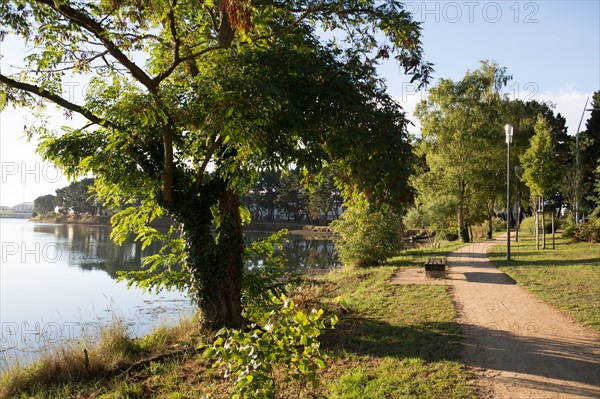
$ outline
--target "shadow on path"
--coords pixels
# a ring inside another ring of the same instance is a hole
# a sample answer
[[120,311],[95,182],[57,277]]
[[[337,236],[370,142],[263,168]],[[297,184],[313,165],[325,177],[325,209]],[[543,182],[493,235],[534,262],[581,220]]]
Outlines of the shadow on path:
[[[519,373],[523,376],[500,377],[506,383],[536,389],[542,388],[547,391],[597,398],[600,393],[600,360],[596,352],[599,346],[600,342],[565,338],[543,338],[531,336],[540,333],[537,325],[532,323],[520,327],[515,324],[515,333],[474,325],[463,325],[463,331],[467,337],[466,349],[480,356],[470,356],[466,364],[473,367],[486,368],[493,364],[493,369],[514,373]],[[546,382],[542,385],[527,376],[536,376],[557,380],[578,382],[588,387]]]

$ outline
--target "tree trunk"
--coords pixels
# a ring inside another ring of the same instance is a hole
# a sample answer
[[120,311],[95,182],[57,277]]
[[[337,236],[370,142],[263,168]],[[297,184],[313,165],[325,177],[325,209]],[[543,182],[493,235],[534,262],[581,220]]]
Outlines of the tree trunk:
[[552,212],[552,221],[551,219],[552,227],[552,249],[555,249],[555,229],[554,216],[554,212]]
[[487,214],[488,212],[488,228],[487,237],[488,239],[492,239],[493,233],[493,223],[494,211],[493,213],[494,203],[492,202],[488,204]]
[[[183,226],[183,236],[186,247],[186,266],[192,277],[191,291],[201,312],[203,327],[215,330],[223,327],[232,328],[240,328],[243,324],[241,301],[241,293],[243,278],[243,255],[244,245],[238,195],[225,188],[224,184],[204,188],[200,201],[192,199],[181,207],[177,219]],[[218,203],[219,215],[216,221],[217,227],[216,232],[211,231],[212,215],[211,206]]]
[[536,246],[536,250],[539,250],[539,199],[536,199],[536,201],[534,209],[535,213],[535,232]]
[[542,241],[543,239],[542,245],[542,249],[546,249],[546,241],[545,222],[545,211],[544,198],[542,197],[541,201],[542,201],[541,205],[542,209]]
[[466,243],[470,242],[469,238],[469,234],[468,227],[465,222],[464,219],[463,209],[461,205],[458,208],[458,235],[461,240]]

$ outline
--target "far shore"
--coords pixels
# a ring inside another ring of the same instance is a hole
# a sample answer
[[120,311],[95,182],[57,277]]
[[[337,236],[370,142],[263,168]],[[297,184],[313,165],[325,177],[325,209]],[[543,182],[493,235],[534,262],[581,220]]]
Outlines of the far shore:
[[[298,223],[283,221],[254,221],[244,227],[244,231],[255,233],[270,233],[279,231],[283,229],[287,229],[289,235],[300,235],[306,237],[313,237],[317,238],[330,239],[333,234],[332,229],[327,225],[314,225],[306,223]],[[25,216],[21,218],[27,218],[30,222],[41,223],[76,224],[103,226],[110,226],[110,216],[88,215],[77,215],[49,214],[30,217]],[[167,227],[171,225],[172,221],[170,218],[161,218],[152,223],[154,227]]]

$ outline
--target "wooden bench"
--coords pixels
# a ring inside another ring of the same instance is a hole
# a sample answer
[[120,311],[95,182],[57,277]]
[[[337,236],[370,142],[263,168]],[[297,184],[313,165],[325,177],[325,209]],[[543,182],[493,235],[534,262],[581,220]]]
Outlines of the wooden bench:
[[425,262],[425,271],[427,277],[440,278],[444,278],[446,275],[446,263],[445,258],[438,257],[434,258],[428,258]]

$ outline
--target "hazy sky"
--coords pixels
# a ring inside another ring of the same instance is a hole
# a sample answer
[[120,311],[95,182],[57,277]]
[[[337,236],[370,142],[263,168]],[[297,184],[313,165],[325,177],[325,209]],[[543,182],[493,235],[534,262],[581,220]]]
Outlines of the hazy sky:
[[[423,22],[423,43],[427,60],[435,64],[434,83],[440,78],[461,79],[467,70],[478,69],[480,60],[493,60],[507,68],[513,79],[505,91],[512,99],[550,101],[556,105],[555,111],[566,117],[570,134],[575,134],[587,97],[600,88],[600,0],[581,1],[423,1],[405,2],[407,9],[412,12],[416,20]],[[8,107],[0,115],[0,205],[12,206],[25,201],[33,201],[38,195],[53,194],[56,189],[68,184],[65,178],[35,154],[36,143],[24,140],[23,126],[38,123],[38,119],[27,111],[17,110]],[[417,90],[391,61],[380,68],[380,72],[387,80],[389,91],[402,104],[412,122],[418,123],[412,114],[416,103],[426,96]],[[6,41],[0,45],[0,66],[5,73],[24,53],[24,49],[14,42]],[[57,129],[64,125],[81,126],[73,121],[62,119],[60,111],[54,111],[50,124]],[[82,86],[71,86],[72,94],[77,98]],[[418,125],[410,131],[418,133]],[[589,112],[584,117],[584,128]]]

